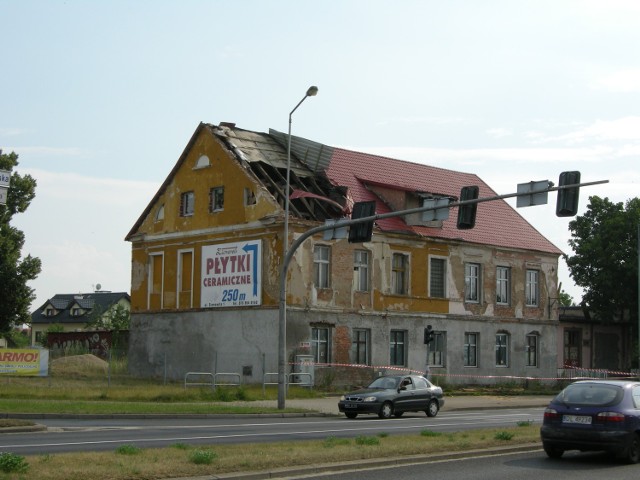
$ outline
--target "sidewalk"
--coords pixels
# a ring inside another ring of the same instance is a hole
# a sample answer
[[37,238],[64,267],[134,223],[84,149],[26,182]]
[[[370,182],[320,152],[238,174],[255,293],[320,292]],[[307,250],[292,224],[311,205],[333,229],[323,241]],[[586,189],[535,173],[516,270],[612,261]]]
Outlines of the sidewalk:
[[[441,411],[498,408],[546,407],[554,396],[445,396],[445,403]],[[311,399],[289,399],[285,401],[285,408],[298,408],[330,415],[340,415],[338,408],[339,396],[328,397]],[[268,407],[277,408],[277,401],[263,401],[247,402],[247,405],[258,405]]]

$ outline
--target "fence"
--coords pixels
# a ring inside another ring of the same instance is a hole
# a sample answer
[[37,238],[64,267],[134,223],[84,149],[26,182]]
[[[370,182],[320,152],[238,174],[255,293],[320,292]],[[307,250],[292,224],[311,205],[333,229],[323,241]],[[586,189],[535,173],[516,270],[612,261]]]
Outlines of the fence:
[[[115,348],[92,350],[86,348],[81,344],[66,344],[66,348],[54,348],[49,350],[48,385],[61,385],[65,380],[83,381],[93,385],[124,385],[140,379],[153,382],[158,385],[170,385],[182,387],[208,387],[215,390],[218,386],[238,387],[243,386],[261,386],[264,396],[267,389],[275,389],[278,385],[277,359],[258,352],[247,360],[247,354],[225,354],[214,352],[187,352],[176,361],[159,350],[152,359],[157,374],[152,376],[135,376],[130,374],[128,350]],[[380,375],[397,374],[423,374],[423,371],[386,366],[339,364],[315,364],[305,359],[304,363],[291,362],[286,371],[287,389],[292,386],[310,388],[325,392],[338,392],[369,384],[372,379]],[[503,376],[481,375],[464,372],[460,374],[432,368],[428,377],[435,383],[444,387],[483,386],[520,386],[527,388],[536,383],[551,385],[559,385],[582,378],[626,378],[637,377],[638,371],[623,372],[598,369],[568,368],[557,368],[556,377],[544,378],[501,375]],[[301,366],[311,370],[302,371]],[[188,368],[183,368],[186,362]]]

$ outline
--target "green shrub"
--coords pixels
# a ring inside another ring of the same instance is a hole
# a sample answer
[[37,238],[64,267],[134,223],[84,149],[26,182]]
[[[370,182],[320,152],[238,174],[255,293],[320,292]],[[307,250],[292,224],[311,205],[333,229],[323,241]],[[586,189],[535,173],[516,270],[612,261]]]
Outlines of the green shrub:
[[120,446],[116,449],[116,453],[118,454],[129,455],[135,455],[140,453],[141,449],[138,447],[134,445],[129,444],[125,444]]
[[443,434],[441,432],[437,432],[429,430],[423,430],[420,432],[421,436],[430,437],[435,437],[440,436]]
[[199,464],[204,464],[209,465],[217,458],[217,454],[215,452],[208,450],[195,450],[190,454],[189,458],[192,463]]
[[497,432],[494,437],[497,440],[503,440],[507,441],[512,439],[514,435],[514,434],[510,432],[500,431],[502,432]]
[[346,438],[338,438],[331,436],[329,437],[328,437],[324,440],[323,445],[326,448],[331,448],[340,445],[348,445],[350,444],[350,440]]
[[378,438],[369,436],[361,436],[363,435],[355,437],[355,441],[357,445],[379,445],[380,441]]
[[187,450],[191,447],[187,444],[183,443],[176,443],[170,446],[173,448],[184,450]]
[[18,473],[22,473],[26,472],[28,468],[28,464],[24,457],[12,453],[6,452],[0,452],[0,471],[7,473],[17,472]]

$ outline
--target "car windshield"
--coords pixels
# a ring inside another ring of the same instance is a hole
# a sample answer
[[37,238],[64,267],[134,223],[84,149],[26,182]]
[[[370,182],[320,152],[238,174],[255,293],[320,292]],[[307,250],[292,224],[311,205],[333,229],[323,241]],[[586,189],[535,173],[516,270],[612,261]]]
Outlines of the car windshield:
[[556,397],[556,401],[567,404],[578,404],[588,406],[604,406],[619,403],[623,395],[623,389],[615,385],[587,383],[585,384],[573,384],[568,386]]
[[395,389],[398,381],[399,377],[379,377],[372,382],[368,387],[372,389]]

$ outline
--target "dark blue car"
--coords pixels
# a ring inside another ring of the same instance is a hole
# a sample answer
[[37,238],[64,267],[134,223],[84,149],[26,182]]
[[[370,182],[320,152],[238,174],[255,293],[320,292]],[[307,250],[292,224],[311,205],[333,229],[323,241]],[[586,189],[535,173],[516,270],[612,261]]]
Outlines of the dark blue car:
[[640,381],[583,380],[575,382],[569,385],[558,394],[544,411],[544,418],[540,433],[544,450],[550,458],[560,458],[566,450],[594,451],[606,451],[629,463],[638,463],[640,459]]
[[381,418],[400,417],[403,413],[423,411],[430,417],[435,417],[440,409],[444,404],[443,392],[441,387],[434,385],[421,375],[399,375],[397,376],[383,376],[376,378],[367,388],[343,395],[338,404],[339,410],[349,418],[355,418],[360,414],[376,414]]

